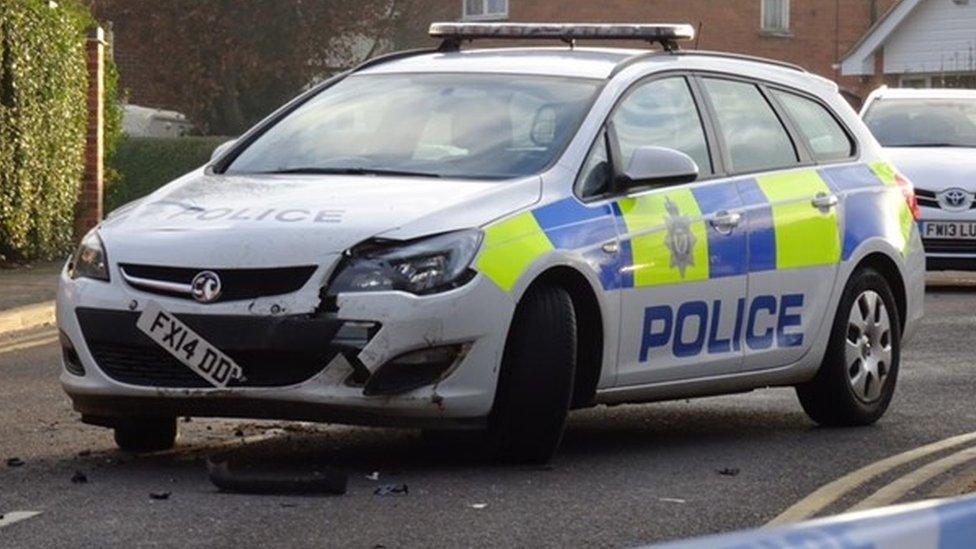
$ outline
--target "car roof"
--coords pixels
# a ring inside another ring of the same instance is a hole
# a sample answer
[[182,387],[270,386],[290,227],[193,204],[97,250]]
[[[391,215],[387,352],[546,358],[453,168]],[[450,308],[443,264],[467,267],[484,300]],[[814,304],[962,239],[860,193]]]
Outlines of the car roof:
[[447,73],[493,73],[554,76],[599,79],[608,79],[625,65],[641,63],[653,70],[656,66],[662,69],[710,70],[761,78],[800,88],[830,93],[838,90],[835,83],[820,76],[805,72],[802,68],[777,61],[725,53],[684,50],[674,53],[642,49],[556,46],[558,47],[522,47],[420,52],[396,57],[364,67],[356,74],[392,74],[442,72]]
[[976,90],[949,88],[927,88],[923,89],[909,88],[881,88],[871,93],[871,99],[976,99]]

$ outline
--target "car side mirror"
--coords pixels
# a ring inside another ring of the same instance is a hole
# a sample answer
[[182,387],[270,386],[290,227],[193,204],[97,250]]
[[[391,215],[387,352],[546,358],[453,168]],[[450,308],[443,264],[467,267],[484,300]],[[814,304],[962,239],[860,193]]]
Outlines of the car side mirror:
[[210,158],[210,162],[213,162],[219,158],[231,148],[236,143],[237,139],[232,139],[221,144],[214,149],[212,153]]
[[628,165],[616,178],[617,191],[625,191],[645,187],[654,187],[680,184],[695,181],[699,174],[699,168],[692,158],[686,154],[671,148],[651,146],[644,146],[634,150]]

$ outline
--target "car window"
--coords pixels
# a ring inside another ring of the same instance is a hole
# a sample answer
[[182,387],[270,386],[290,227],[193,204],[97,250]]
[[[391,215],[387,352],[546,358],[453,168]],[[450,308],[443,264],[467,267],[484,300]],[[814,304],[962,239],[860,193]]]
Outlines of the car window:
[[710,78],[703,79],[705,89],[714,107],[720,132],[728,149],[731,162],[730,171],[740,173],[788,167],[797,163],[798,159],[790,137],[772,108],[755,84],[743,82]]
[[606,131],[602,131],[595,142],[581,171],[578,186],[580,196],[585,198],[603,195],[611,191],[612,170],[607,149],[607,138]]
[[820,161],[829,161],[847,159],[853,155],[853,145],[849,137],[834,116],[822,105],[810,99],[791,93],[779,90],[772,90],[773,94],[782,104],[797,130],[806,141],[815,160]]
[[[687,81],[684,77],[671,77],[639,84],[618,106],[611,119],[620,151],[619,168],[625,168],[629,163],[635,149],[644,146],[668,147],[685,153],[698,164],[700,174],[705,175],[713,173],[703,126]],[[615,157],[614,164],[619,163]]]
[[886,147],[976,147],[976,99],[955,99],[919,98],[917,99],[878,99],[871,104],[864,116],[865,123],[880,143]]
[[553,163],[575,133],[601,86],[599,81],[572,78],[478,74],[383,74],[352,76],[327,89],[272,126],[231,163],[225,173],[338,172],[394,172],[458,178],[503,179],[536,174]]

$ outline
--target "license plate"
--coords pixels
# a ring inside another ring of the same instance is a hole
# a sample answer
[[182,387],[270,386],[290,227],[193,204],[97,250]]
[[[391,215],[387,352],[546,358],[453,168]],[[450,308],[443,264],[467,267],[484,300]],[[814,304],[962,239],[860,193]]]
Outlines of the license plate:
[[928,239],[951,239],[976,240],[976,222],[957,222],[925,221],[922,226],[922,237]]
[[189,368],[217,388],[225,388],[229,381],[243,378],[243,370],[229,357],[196,333],[173,315],[163,309],[158,303],[150,301],[137,320],[137,327],[156,343]]

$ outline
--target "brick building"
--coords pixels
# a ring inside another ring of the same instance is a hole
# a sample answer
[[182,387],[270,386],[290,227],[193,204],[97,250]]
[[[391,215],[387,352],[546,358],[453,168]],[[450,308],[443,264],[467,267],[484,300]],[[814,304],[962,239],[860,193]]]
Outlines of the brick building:
[[[454,20],[533,22],[687,22],[701,29],[696,43],[682,46],[750,54],[793,62],[838,82],[843,91],[855,105],[885,78],[880,74],[841,75],[840,66],[842,60],[894,6],[907,0],[388,0],[397,21],[377,21],[374,26],[390,29],[382,44],[397,49],[431,45],[425,29],[431,21]],[[177,79],[160,77],[157,67],[170,59],[159,59],[173,54],[165,47],[146,47],[146,13],[158,19],[159,13],[152,3],[129,0],[89,0],[100,19],[113,22],[116,61],[120,68],[122,84],[128,91],[131,103],[191,113],[172,89]],[[303,9],[317,9],[315,3],[327,0],[303,0]],[[200,48],[219,47],[201,38]],[[235,8],[238,12],[248,9],[243,4]],[[388,48],[372,48],[374,54]],[[259,30],[252,38],[261,39]],[[242,17],[239,12],[227,16]],[[920,0],[926,2],[950,0]]]

